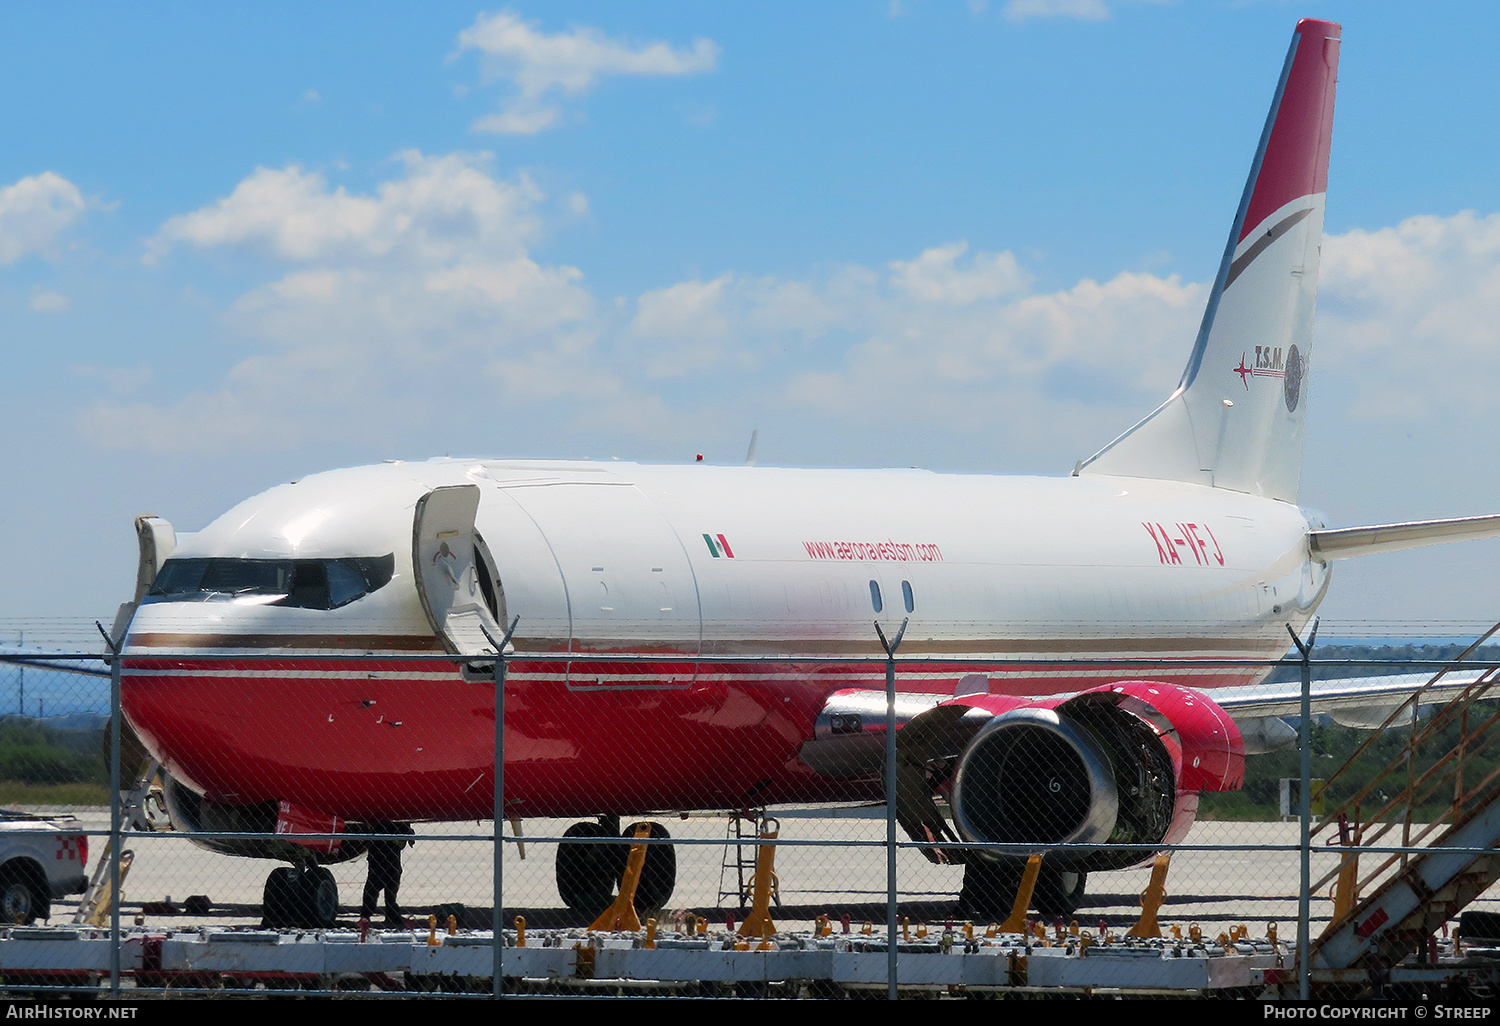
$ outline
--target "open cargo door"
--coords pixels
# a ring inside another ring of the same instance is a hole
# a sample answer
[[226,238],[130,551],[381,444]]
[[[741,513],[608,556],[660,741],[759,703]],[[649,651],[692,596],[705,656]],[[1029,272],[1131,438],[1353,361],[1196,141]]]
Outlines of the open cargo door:
[[176,535],[172,525],[165,519],[151,515],[139,515],[135,520],[139,553],[134,601],[138,603],[150,589],[162,565],[172,554],[176,546]]
[[164,562],[173,554],[177,541],[175,532],[170,522],[154,515],[141,515],[134,518],[138,542],[138,563],[136,584],[133,599],[119,606],[109,637],[116,648],[123,644],[126,632],[136,609],[151,587]]
[[468,656],[491,656],[496,654],[495,641],[505,634],[497,623],[502,611],[499,584],[491,575],[473,524],[480,500],[480,487],[471,484],[436,488],[422,497],[415,507],[413,538],[413,561],[418,593],[431,626],[451,653]]

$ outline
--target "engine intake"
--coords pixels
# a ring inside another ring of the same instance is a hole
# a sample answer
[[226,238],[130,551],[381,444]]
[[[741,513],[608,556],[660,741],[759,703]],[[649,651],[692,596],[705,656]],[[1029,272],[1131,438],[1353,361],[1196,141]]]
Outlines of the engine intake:
[[[1023,846],[1020,855],[1060,844],[1161,844],[1172,824],[1177,790],[1173,762],[1167,747],[1147,723],[1110,702],[1082,696],[1057,709],[1018,708],[994,717],[974,735],[957,759],[951,796],[954,825],[965,840]],[[1114,849],[1079,853],[1055,852],[1048,858],[1087,869],[1123,868],[1141,860],[1142,851]]]
[[1098,741],[1087,731],[1049,709],[1019,709],[993,719],[972,740],[960,758],[953,787],[954,820],[961,834],[969,839],[1021,844],[1102,843],[1111,836],[1118,814],[1118,799],[1110,759]]

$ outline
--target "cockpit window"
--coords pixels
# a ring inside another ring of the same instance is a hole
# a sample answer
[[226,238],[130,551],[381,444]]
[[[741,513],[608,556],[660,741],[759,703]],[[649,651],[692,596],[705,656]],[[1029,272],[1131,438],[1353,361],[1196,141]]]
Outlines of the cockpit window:
[[394,553],[383,556],[309,559],[178,558],[166,560],[144,602],[173,602],[243,600],[265,605],[326,610],[339,608],[387,584],[394,573]]

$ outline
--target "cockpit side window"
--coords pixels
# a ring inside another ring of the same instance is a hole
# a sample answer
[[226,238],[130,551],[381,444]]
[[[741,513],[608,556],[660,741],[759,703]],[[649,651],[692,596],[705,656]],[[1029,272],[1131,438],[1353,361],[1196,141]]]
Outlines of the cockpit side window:
[[337,608],[363,596],[373,589],[368,581],[357,569],[339,561],[328,561],[324,568],[329,604],[326,608]]
[[176,558],[166,560],[144,602],[197,602],[239,600],[265,605],[324,610],[336,609],[385,586],[394,572],[394,553],[382,556],[309,559]]

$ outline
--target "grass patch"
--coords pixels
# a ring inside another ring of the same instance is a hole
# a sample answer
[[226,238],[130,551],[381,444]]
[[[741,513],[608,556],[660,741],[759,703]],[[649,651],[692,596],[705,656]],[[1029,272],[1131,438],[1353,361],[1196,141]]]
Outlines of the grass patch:
[[59,784],[30,784],[18,781],[0,780],[0,806],[108,806],[110,802],[108,786],[83,782]]
[[1231,822],[1248,822],[1259,821],[1274,822],[1280,819],[1278,806],[1265,804],[1255,800],[1243,790],[1227,792],[1208,792],[1200,794],[1200,804],[1196,818],[1198,822],[1226,821]]

